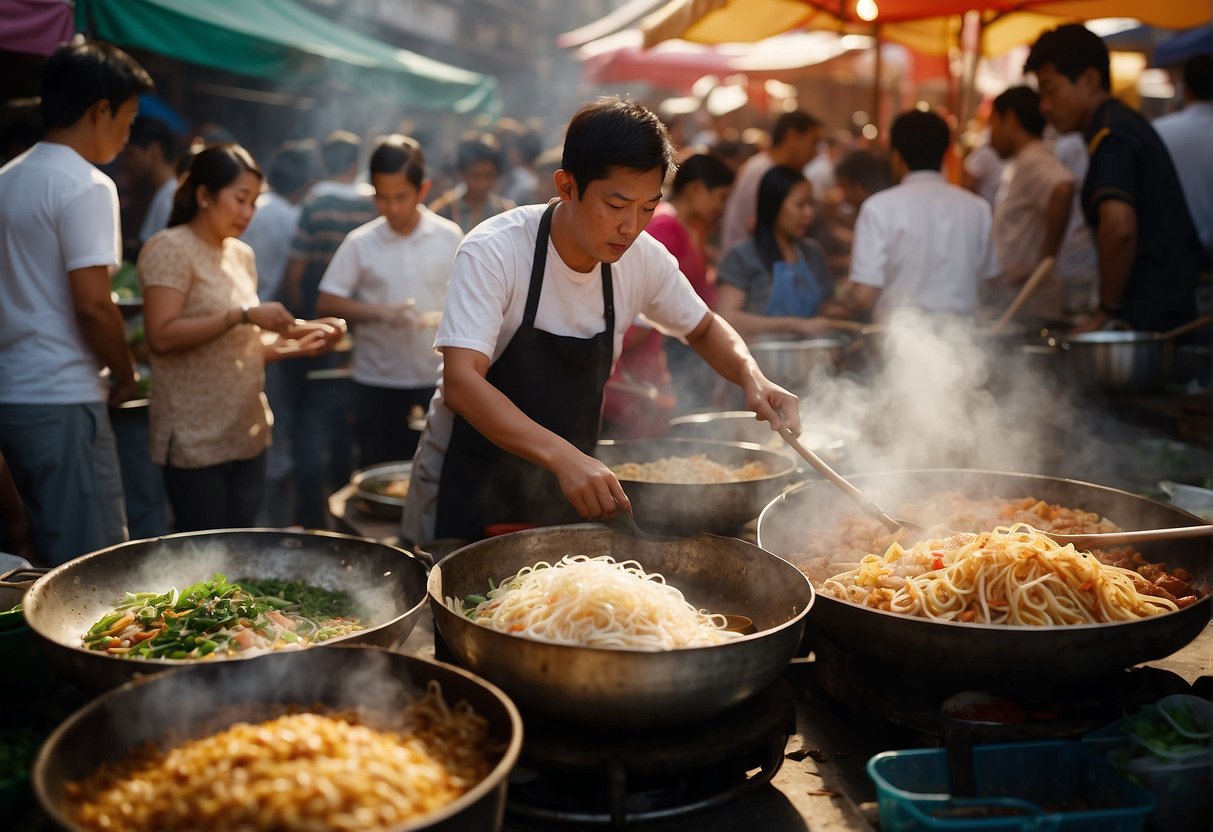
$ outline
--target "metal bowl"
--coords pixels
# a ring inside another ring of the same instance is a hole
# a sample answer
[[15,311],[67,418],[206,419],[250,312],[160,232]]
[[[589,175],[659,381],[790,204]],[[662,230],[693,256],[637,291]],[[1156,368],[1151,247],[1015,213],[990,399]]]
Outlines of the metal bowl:
[[[415,556],[394,547],[361,538],[325,532],[294,533],[275,530],[238,529],[179,534],[121,544],[83,556],[49,571],[28,590],[23,601],[24,616],[51,662],[74,684],[90,691],[106,690],[139,675],[196,664],[198,660],[128,659],[82,647],[82,634],[115,607],[126,591],[166,591],[173,586],[183,588],[220,572],[233,579],[248,577],[303,580],[326,589],[346,591],[372,613],[368,628],[330,640],[313,649],[325,650],[332,644],[363,643],[392,647],[405,641],[426,605],[425,568]],[[222,663],[256,660],[258,656],[236,656]]]
[[[757,444],[765,450],[776,452],[794,459],[799,464],[800,458],[767,423],[757,420],[752,412],[741,410],[688,414],[669,420],[668,437]],[[833,422],[821,420],[807,420],[802,422],[801,443],[833,464],[839,464],[845,457],[847,445],[858,441],[860,435],[858,431]]]
[[729,533],[757,517],[763,506],[795,480],[798,469],[791,459],[751,444],[689,439],[600,440],[595,450],[595,456],[611,467],[631,462],[644,463],[667,457],[687,457],[702,453],[713,462],[736,467],[755,461],[761,462],[767,473],[763,477],[735,482],[699,484],[675,483],[656,483],[622,480],[623,487],[631,502],[637,525],[649,532],[671,535],[689,535],[704,532]]
[[[793,565],[742,540],[704,535],[671,542],[642,541],[595,523],[532,529],[481,541],[453,552],[431,570],[428,589],[437,630],[462,665],[505,689],[524,709],[569,719],[613,725],[654,725],[702,719],[741,702],[772,684],[793,656],[802,636],[804,619],[815,597],[807,580]],[[489,585],[540,561],[552,562],[570,554],[611,555],[618,561],[635,559],[648,571],[658,571],[696,607],[720,613],[751,617],[759,632],[717,645],[658,652],[592,648],[551,643],[489,629],[446,607],[445,598],[485,592]]]
[[83,778],[101,766],[114,763],[139,744],[183,741],[207,736],[238,722],[270,717],[275,706],[294,705],[390,712],[400,706],[402,698],[423,692],[430,681],[437,681],[448,704],[466,701],[475,712],[486,719],[498,759],[487,777],[458,799],[432,815],[398,828],[394,832],[499,830],[503,821],[508,776],[520,753],[523,727],[517,709],[499,689],[457,668],[376,648],[341,647],[328,650],[279,653],[244,663],[218,662],[190,667],[130,682],[92,701],[65,721],[43,745],[33,769],[33,784],[39,803],[59,828],[76,831],[84,828],[71,821],[66,783]]
[[383,490],[388,484],[402,480],[407,483],[411,475],[412,465],[410,460],[384,463],[354,472],[350,482],[355,488],[356,505],[359,510],[369,515],[389,519],[400,519],[405,497],[386,494]]
[[761,340],[749,344],[749,349],[764,375],[773,382],[793,391],[803,391],[808,387],[812,374],[820,368],[831,372],[848,342],[844,337],[825,337],[806,340]]
[[[878,665],[891,665],[941,680],[946,678],[974,690],[1020,689],[1094,680],[1138,663],[1168,656],[1188,644],[1203,630],[1211,617],[1209,539],[1192,539],[1138,547],[1149,561],[1165,561],[1170,568],[1184,567],[1194,575],[1193,585],[1207,593],[1197,603],[1177,611],[1130,622],[1050,627],[991,625],[930,620],[873,609],[819,593],[809,619],[808,640],[823,638]],[[954,489],[973,499],[1027,497],[1096,512],[1131,530],[1200,524],[1200,519],[1172,507],[1120,490],[1074,480],[1005,472],[958,469],[936,469],[862,474],[849,477],[855,485],[892,512],[903,502]],[[860,515],[853,503],[829,483],[809,482],[780,496],[764,509],[758,525],[759,545],[796,563],[813,529],[828,529],[845,517]],[[906,518],[928,523],[940,518]]]
[[1157,333],[1134,331],[1094,331],[1068,337],[1061,345],[1071,377],[1077,381],[1091,383],[1107,392],[1130,393],[1142,393],[1156,391],[1164,385],[1170,376],[1174,357],[1174,344],[1172,340],[1159,337]]

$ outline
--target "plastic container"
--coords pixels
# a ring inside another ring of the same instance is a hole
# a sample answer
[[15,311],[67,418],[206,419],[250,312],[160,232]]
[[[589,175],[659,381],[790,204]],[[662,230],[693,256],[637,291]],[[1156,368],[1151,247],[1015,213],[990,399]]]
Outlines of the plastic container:
[[[952,797],[945,749],[922,749],[886,752],[873,757],[866,767],[876,785],[882,832],[910,832],[914,830],[947,830],[951,832],[1044,832],[1054,830],[1069,832],[1135,832],[1143,829],[1146,815],[1154,808],[1154,798],[1113,772],[1100,755],[1077,741],[1043,741],[1039,742],[981,745],[973,748],[975,798]],[[1021,815],[956,817],[952,812],[987,808],[997,811],[1021,811]]]

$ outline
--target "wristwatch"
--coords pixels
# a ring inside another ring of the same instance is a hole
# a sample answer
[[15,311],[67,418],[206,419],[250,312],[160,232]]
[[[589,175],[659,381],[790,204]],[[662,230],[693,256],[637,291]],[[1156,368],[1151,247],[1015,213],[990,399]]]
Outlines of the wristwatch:
[[250,311],[250,306],[246,304],[241,306],[241,319],[242,323],[247,324],[251,324]]

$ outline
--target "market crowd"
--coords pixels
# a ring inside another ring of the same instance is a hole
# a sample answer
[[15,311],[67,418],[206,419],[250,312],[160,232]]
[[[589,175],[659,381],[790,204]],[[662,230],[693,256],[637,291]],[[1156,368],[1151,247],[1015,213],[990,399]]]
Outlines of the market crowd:
[[[548,523],[606,516],[629,506],[616,477],[590,454],[599,436],[656,433],[672,413],[745,406],[776,428],[798,429],[797,398],[762,375],[747,346],[768,337],[817,337],[839,327],[885,322],[902,307],[974,321],[1007,303],[1046,257],[1055,265],[1020,314],[1021,321],[1089,331],[1119,320],[1136,330],[1163,331],[1197,318],[1197,283],[1208,278],[1213,239],[1213,115],[1209,55],[1192,59],[1184,70],[1184,107],[1151,123],[1112,95],[1107,48],[1086,28],[1066,24],[1038,38],[1024,68],[1034,85],[1011,86],[990,102],[985,141],[959,160],[953,126],[935,111],[916,109],[898,114],[879,143],[825,124],[803,109],[782,114],[752,141],[669,123],[639,104],[609,98],[585,105],[551,149],[538,132],[509,119],[438,149],[401,134],[363,137],[348,131],[286,144],[257,160],[226,130],[184,144],[161,120],[137,115],[138,97],[154,88],[149,73],[116,47],[97,42],[64,46],[45,63],[40,130],[0,170],[0,549],[53,565],[133,536],[252,525],[326,527],[328,497],[355,469],[395,460],[415,460],[402,531],[405,540],[479,536],[496,520]],[[139,448],[120,448],[110,423],[142,398],[150,401]],[[124,315],[111,291],[140,298],[141,316]]]

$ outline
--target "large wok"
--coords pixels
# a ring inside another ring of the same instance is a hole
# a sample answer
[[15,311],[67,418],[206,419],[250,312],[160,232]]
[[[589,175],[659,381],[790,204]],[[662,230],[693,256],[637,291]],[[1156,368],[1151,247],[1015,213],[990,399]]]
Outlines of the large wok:
[[399,827],[397,831],[500,830],[504,812],[508,774],[518,759],[522,737],[522,723],[516,708],[499,689],[459,669],[426,660],[373,648],[341,647],[328,649],[278,653],[254,662],[210,662],[135,680],[95,699],[64,722],[43,745],[32,771],[34,790],[45,812],[64,830],[82,830],[68,817],[66,783],[82,778],[104,764],[113,763],[140,744],[184,741],[207,736],[240,721],[272,718],[274,705],[321,705],[336,709],[364,708],[371,714],[397,711],[408,698],[421,694],[431,680],[438,682],[449,705],[465,701],[486,720],[497,760],[488,776],[460,798],[426,820]]
[[[1207,539],[1178,541],[1140,549],[1148,559],[1166,562],[1169,568],[1184,567],[1196,576],[1193,583],[1207,594],[1198,603],[1178,611],[1133,622],[1043,628],[955,623],[909,617],[859,606],[819,593],[809,618],[808,639],[819,636],[878,661],[973,685],[1010,688],[1026,685],[1043,686],[1085,680],[1169,655],[1191,642],[1209,622],[1211,602],[1209,596],[1210,545]],[[1073,480],[1023,474],[973,470],[921,470],[853,476],[853,483],[892,512],[899,504],[953,488],[972,498],[1033,496],[1051,503],[1098,512],[1128,530],[1199,524],[1200,519],[1178,509],[1119,490]],[[855,507],[831,484],[813,482],[787,492],[765,508],[758,523],[759,545],[796,563],[811,528],[828,528],[843,517],[857,514]],[[930,522],[932,518],[905,518]]]
[[[767,423],[757,420],[753,412],[741,410],[697,413],[675,417],[669,421],[668,434],[671,438],[688,438],[732,442],[752,443],[799,461],[799,457]],[[800,442],[836,466],[844,460],[848,444],[854,444],[859,438],[859,431],[834,422],[819,420],[803,420]]]
[[795,480],[797,472],[796,464],[784,455],[746,443],[683,439],[639,439],[635,440],[605,440],[598,443],[593,455],[611,467],[630,462],[643,463],[667,457],[686,457],[703,453],[710,461],[736,467],[755,461],[760,462],[767,473],[759,478],[735,482],[699,484],[656,483],[625,480],[620,483],[632,504],[633,513],[639,526],[649,532],[671,535],[689,535],[705,532],[727,533],[754,519],[766,504]]
[[[791,564],[741,540],[704,535],[673,542],[643,542],[598,524],[580,524],[523,531],[474,543],[450,554],[430,572],[429,595],[437,629],[460,663],[506,690],[524,709],[574,720],[612,725],[651,725],[700,719],[735,705],[773,683],[793,656],[802,637],[804,618],[814,599],[807,579]],[[695,606],[714,612],[751,617],[758,632],[719,645],[659,652],[588,648],[544,642],[487,628],[446,607],[444,600],[484,592],[488,586],[540,561],[552,562],[568,554],[611,555],[618,561],[635,559],[648,571],[658,571]]]
[[51,659],[65,677],[81,687],[95,691],[114,687],[137,675],[194,663],[190,660],[153,659],[143,660],[126,659],[81,647],[81,636],[116,605],[126,591],[165,591],[174,586],[182,588],[222,571],[229,579],[248,578],[298,579],[327,589],[347,591],[372,612],[370,627],[325,643],[357,642],[392,647],[407,638],[425,604],[425,568],[413,555],[387,545],[347,535],[259,530],[226,530],[181,534],[120,544],[75,559],[48,572],[29,589],[22,603],[25,617]]

